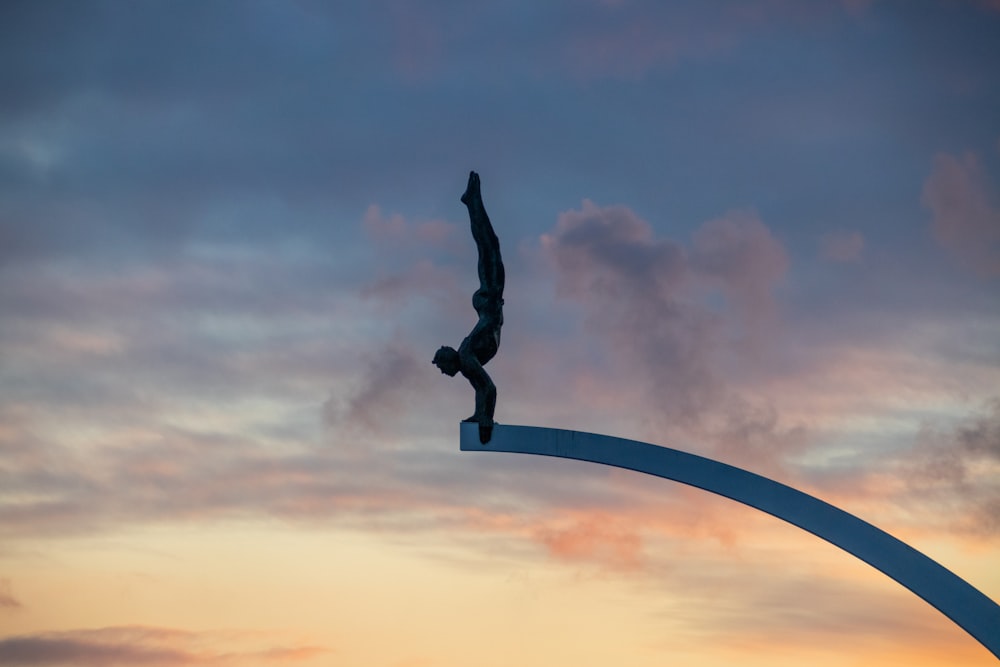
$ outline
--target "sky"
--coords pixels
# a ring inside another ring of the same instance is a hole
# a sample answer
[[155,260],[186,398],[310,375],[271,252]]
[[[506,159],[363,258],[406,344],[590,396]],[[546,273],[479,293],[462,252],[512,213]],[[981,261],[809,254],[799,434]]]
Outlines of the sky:
[[475,322],[476,255],[461,196],[470,170],[477,170],[506,265],[505,323],[500,351],[487,367],[498,387],[497,422],[599,432],[681,449],[755,471],[819,497],[889,531],[1000,601],[1000,30],[997,0],[429,1],[9,1],[0,8],[0,666],[364,665],[378,667],[670,665],[996,665],[991,653],[911,592],[827,542],[742,505],[665,480],[580,462],[459,451],[459,421],[473,412],[473,389],[430,364],[439,345],[457,346]]

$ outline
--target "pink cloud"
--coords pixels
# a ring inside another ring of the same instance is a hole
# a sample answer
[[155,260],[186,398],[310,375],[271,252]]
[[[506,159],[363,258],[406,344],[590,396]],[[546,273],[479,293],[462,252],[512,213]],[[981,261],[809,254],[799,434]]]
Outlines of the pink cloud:
[[589,295],[614,298],[625,297],[632,293],[642,293],[668,300],[678,291],[686,270],[686,259],[682,248],[672,241],[655,239],[651,226],[624,206],[600,207],[586,199],[579,211],[568,211],[560,214],[554,231],[541,237],[542,246],[554,261],[558,270],[556,286],[559,294],[573,298],[580,298]]
[[624,206],[600,207],[585,200],[581,209],[560,214],[555,230],[540,239],[555,268],[557,294],[580,304],[586,313],[589,328],[608,342],[612,363],[622,365],[654,394],[671,418],[694,422],[716,396],[717,382],[711,367],[711,340],[717,335],[711,313],[687,300],[686,284],[692,279],[685,250],[673,241],[655,238],[650,225]]
[[982,276],[1000,276],[1000,210],[993,203],[993,196],[984,171],[976,155],[968,152],[959,157],[943,153],[935,158],[932,173],[925,182],[921,202],[933,212],[932,227],[935,238],[957,258]]
[[372,204],[366,209],[363,219],[363,226],[367,233],[376,241],[402,244],[417,241],[433,245],[442,245],[451,238],[455,231],[455,225],[439,220],[432,220],[420,222],[411,222],[398,213],[384,215],[380,207],[376,204]]
[[865,238],[860,232],[842,230],[825,234],[821,240],[821,256],[825,259],[836,262],[853,263],[860,261],[865,247]]
[[[858,644],[892,646],[916,644],[936,657],[969,640],[904,590],[887,592],[889,585],[874,572],[858,577],[862,565],[840,551],[820,546],[816,538],[721,498],[684,486],[669,494],[670,485],[655,479],[648,484],[656,492],[644,497],[645,479],[629,475],[626,480],[632,487],[629,507],[616,507],[614,511],[573,509],[532,514],[520,509],[512,513],[469,512],[467,527],[483,534],[494,533],[507,543],[514,537],[536,544],[549,556],[570,565],[578,576],[593,576],[612,569],[617,579],[630,578],[654,601],[661,594],[673,604],[682,604],[693,633],[709,634],[718,645],[736,648],[754,644],[766,645],[777,623],[787,635],[786,646],[821,645],[846,637]],[[781,559],[782,567],[774,568],[775,558]],[[728,602],[720,608],[718,599]]]
[[775,314],[776,306],[772,291],[782,280],[788,268],[788,258],[784,248],[754,213],[746,211],[734,211],[721,218],[708,221],[694,233],[691,263],[699,278],[722,291],[740,312],[742,320],[757,330]]
[[694,234],[690,249],[670,239],[657,238],[651,226],[624,206],[601,207],[585,200],[580,210],[562,212],[553,231],[542,236],[541,244],[554,269],[557,295],[581,305],[589,330],[605,342],[611,366],[619,381],[643,388],[647,408],[673,427],[693,428],[726,404],[727,396],[722,370],[732,361],[733,346],[764,338],[763,333],[774,326],[777,308],[773,292],[786,273],[788,261],[783,246],[752,212],[734,212],[704,224]]
[[366,231],[376,240],[389,239],[396,239],[404,237],[408,231],[409,225],[401,214],[397,213],[387,216],[383,215],[379,206],[375,204],[370,204],[363,217],[363,224]]

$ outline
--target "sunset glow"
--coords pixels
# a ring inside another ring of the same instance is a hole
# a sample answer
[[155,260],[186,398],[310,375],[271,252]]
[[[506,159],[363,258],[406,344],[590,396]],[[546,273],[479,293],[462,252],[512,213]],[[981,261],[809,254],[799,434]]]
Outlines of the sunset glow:
[[430,364],[438,345],[457,346],[475,322],[476,251],[460,196],[474,168],[502,248],[507,275],[502,345],[487,369],[498,387],[497,422],[590,431],[675,447],[751,470],[823,498],[911,544],[995,599],[1000,599],[1000,64],[1000,8],[994,1],[790,0],[507,2],[51,2],[7,2],[0,11],[0,545],[0,665],[504,667],[692,666],[995,666],[996,658],[939,612],[876,570],[810,534],[733,502],[654,477],[572,461],[459,453],[459,421],[473,411],[473,390]]

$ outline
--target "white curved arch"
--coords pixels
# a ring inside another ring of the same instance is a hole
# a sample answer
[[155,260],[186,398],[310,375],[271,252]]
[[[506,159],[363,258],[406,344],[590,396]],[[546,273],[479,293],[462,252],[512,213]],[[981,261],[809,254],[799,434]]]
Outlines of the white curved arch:
[[634,470],[694,486],[737,501],[772,515],[818,536],[866,562],[915,593],[947,616],[1000,658],[1000,606],[973,586],[936,562],[893,536],[851,514],[810,495],[760,475],[704,457],[646,443],[590,433],[537,427],[496,425],[488,445],[480,445],[477,423],[463,422],[461,426],[461,450],[533,454],[581,460]]

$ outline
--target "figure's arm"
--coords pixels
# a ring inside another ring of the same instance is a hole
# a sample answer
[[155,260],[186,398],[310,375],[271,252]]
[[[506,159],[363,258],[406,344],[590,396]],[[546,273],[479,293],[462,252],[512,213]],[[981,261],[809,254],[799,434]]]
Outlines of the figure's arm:
[[474,354],[469,350],[460,349],[460,365],[462,375],[467,378],[475,390],[475,413],[472,417],[482,425],[492,427],[496,400],[496,388],[490,377]]
[[483,287],[492,293],[501,294],[503,290],[505,278],[498,238],[495,233],[482,201],[479,175],[475,172],[470,172],[467,188],[461,199],[466,205],[469,212],[472,235],[477,245],[479,256],[479,276]]

